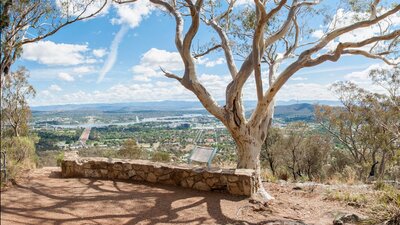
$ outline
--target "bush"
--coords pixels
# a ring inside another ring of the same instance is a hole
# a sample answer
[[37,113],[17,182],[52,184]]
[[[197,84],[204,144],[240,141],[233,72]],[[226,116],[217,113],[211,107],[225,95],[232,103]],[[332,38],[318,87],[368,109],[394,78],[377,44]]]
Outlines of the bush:
[[144,153],[140,147],[137,144],[136,140],[132,139],[129,139],[125,141],[122,146],[118,153],[118,157],[126,158],[131,159],[141,159],[144,157]]
[[153,154],[151,159],[152,161],[161,162],[170,162],[171,160],[170,154],[168,152],[158,151],[154,153]]
[[[370,212],[372,216],[371,224],[375,224],[390,220],[395,221],[400,219],[400,193],[398,189],[391,185],[382,182],[378,182],[373,186],[376,192],[374,197],[375,201],[371,208]],[[394,222],[392,223],[386,223],[389,224],[399,224]]]
[[118,151],[113,149],[105,149],[94,147],[96,148],[89,148],[79,151],[79,155],[82,157],[102,157],[111,158],[115,158],[119,157],[117,155]]
[[7,175],[9,179],[15,179],[23,170],[27,169],[31,169],[35,168],[37,163],[37,159],[35,151],[35,144],[33,139],[29,137],[8,137],[2,139],[1,145],[3,150],[5,150],[7,163],[6,162],[7,171]]
[[356,182],[357,178],[357,172],[351,167],[347,165],[346,165],[344,169],[343,170],[343,179],[345,179],[345,182],[349,184],[354,184]]
[[57,159],[57,166],[61,166],[61,164],[64,158],[64,152],[60,152],[57,156],[56,161]]

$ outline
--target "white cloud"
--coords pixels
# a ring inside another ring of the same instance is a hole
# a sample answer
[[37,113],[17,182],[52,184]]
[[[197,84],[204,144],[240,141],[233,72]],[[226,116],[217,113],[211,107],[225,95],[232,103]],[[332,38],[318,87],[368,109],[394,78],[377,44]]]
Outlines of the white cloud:
[[372,92],[379,93],[383,93],[381,94],[387,93],[385,89],[382,87],[378,85],[374,84],[369,76],[370,71],[376,69],[385,69],[389,70],[393,69],[393,67],[389,65],[382,63],[380,64],[373,64],[363,70],[350,73],[344,76],[345,80],[348,80],[356,84],[360,87]]
[[46,96],[51,96],[50,91],[46,90],[44,90],[40,92],[41,95]]
[[319,39],[324,36],[324,34],[323,30],[314,30],[316,31],[312,32],[311,36],[315,38]]
[[225,59],[221,57],[214,60],[211,60],[208,58],[201,57],[196,60],[196,63],[200,65],[203,65],[209,68],[218,65],[225,63]]
[[58,75],[58,77],[62,80],[66,81],[70,81],[70,82],[75,80],[74,77],[69,74],[64,72],[60,72]]
[[[389,32],[395,28],[400,26],[400,17],[398,14],[394,14],[381,21],[380,23],[370,26],[356,29],[356,30],[341,35],[336,39],[328,43],[325,49],[331,51],[335,49],[338,43],[349,42],[358,42],[377,35],[380,35],[380,32],[385,30]],[[352,11],[347,11],[341,8],[336,11],[336,12],[331,23],[327,27],[317,30],[312,33],[312,37],[321,38],[324,34],[323,29],[328,28],[328,32],[329,31],[351,25],[358,21],[368,19],[371,15],[368,13],[360,13]],[[378,15],[385,13],[387,9],[380,8],[378,11]],[[370,44],[361,48],[361,49],[368,50],[374,45]],[[381,43],[375,48],[378,49],[385,44]],[[391,27],[388,26],[391,24]]]
[[51,41],[39,41],[39,42],[28,44],[24,46],[22,57],[24,59],[38,62],[42,64],[51,65],[76,65],[81,64],[85,62],[85,58],[84,53],[89,50],[87,45],[70,44],[60,43],[58,44]]
[[55,84],[53,84],[47,89],[50,91],[58,92],[62,91],[62,88]]
[[146,0],[138,0],[133,4],[129,4],[115,5],[115,6],[117,10],[118,18],[114,18],[110,20],[112,24],[127,25],[131,28],[134,28],[138,26],[143,19],[144,18],[151,14],[151,11],[155,8]]
[[174,71],[180,71],[184,69],[184,65],[178,52],[171,52],[154,48],[152,48],[144,54],[140,60],[140,64],[136,65],[132,67],[132,71],[134,74],[134,80],[143,81],[149,81],[153,77],[161,77],[163,74],[160,69],[160,67],[165,70],[173,72]]
[[291,78],[291,80],[296,81],[303,81],[308,80],[308,78],[302,77],[295,77]]
[[385,64],[381,63],[383,64],[373,64],[363,70],[359,71],[352,72],[344,76],[345,79],[355,81],[353,82],[367,81],[372,80],[369,78],[369,74],[371,70],[382,68],[383,69],[388,69],[392,68],[392,66]]
[[76,67],[72,69],[73,72],[79,74],[84,74],[89,73],[94,71],[94,68],[90,66],[78,66],[80,67]]
[[107,51],[106,53],[106,49],[105,49],[99,48],[101,49],[94,49],[92,52],[95,57],[101,58],[106,55]]
[[211,94],[215,99],[224,99],[225,97],[225,93],[226,87],[232,79],[230,75],[223,75],[223,76],[211,74],[202,74],[199,76],[199,80],[203,85]]
[[254,1],[252,0],[237,0],[235,4],[235,6],[249,5],[254,4]]
[[[108,89],[100,91],[96,90],[90,91],[81,91],[58,95],[54,93],[51,96],[45,95],[41,92],[39,96],[33,100],[32,105],[80,103],[128,102],[142,101],[179,100],[197,100],[196,96],[188,90],[183,87],[178,81],[170,80],[142,83],[134,82],[114,85]],[[307,100],[313,99],[318,100],[336,100],[336,96],[331,93],[328,88],[331,84],[305,83],[298,83],[294,84],[285,84],[277,96],[277,100],[290,100],[292,99]],[[225,91],[227,84],[231,81],[231,77],[227,75],[201,74],[198,79],[207,89],[215,99],[220,100],[225,99]],[[243,91],[243,98],[246,100],[256,100],[255,81],[250,78],[246,84]]]
[[105,90],[100,91],[94,90],[90,92],[86,91],[78,91],[66,94],[52,94],[47,90],[40,92],[38,96],[30,102],[33,105],[44,105],[76,103],[93,103],[116,102],[154,101],[167,100],[173,99],[180,100],[194,100],[195,98],[193,94],[177,82],[175,81],[171,81],[167,82],[160,82],[137,84],[138,83],[118,84],[113,86]]

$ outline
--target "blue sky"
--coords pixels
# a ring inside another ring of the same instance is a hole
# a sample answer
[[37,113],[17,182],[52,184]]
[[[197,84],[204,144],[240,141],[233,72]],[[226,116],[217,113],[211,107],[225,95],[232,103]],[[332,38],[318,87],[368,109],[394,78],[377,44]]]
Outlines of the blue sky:
[[[118,6],[112,5],[101,15],[92,19],[78,22],[68,26],[46,40],[25,46],[23,55],[17,62],[13,68],[23,65],[30,70],[30,81],[37,91],[37,97],[29,101],[31,105],[45,105],[79,103],[107,103],[166,100],[196,100],[195,96],[185,89],[176,81],[163,77],[159,66],[178,74],[182,73],[183,66],[174,45],[174,20],[169,16],[148,4],[143,0],[133,5]],[[362,57],[347,56],[335,63],[326,63],[314,68],[303,69],[291,78],[277,96],[277,100],[336,100],[336,96],[327,89],[334,82],[340,80],[351,80],[370,90],[377,90],[377,87],[372,86],[367,77],[369,69],[384,66],[380,61],[367,59]],[[230,79],[222,53],[217,53],[198,59],[197,64],[199,80],[206,86],[216,99],[220,100],[224,98],[224,90]],[[194,43],[202,43],[213,35],[209,28],[202,27]],[[255,86],[252,78],[244,91],[245,99],[255,99]],[[311,37],[317,36],[319,32],[315,32]],[[264,65],[263,69],[265,73],[268,68]],[[397,14],[395,22],[400,20]],[[358,34],[366,35],[367,31]]]

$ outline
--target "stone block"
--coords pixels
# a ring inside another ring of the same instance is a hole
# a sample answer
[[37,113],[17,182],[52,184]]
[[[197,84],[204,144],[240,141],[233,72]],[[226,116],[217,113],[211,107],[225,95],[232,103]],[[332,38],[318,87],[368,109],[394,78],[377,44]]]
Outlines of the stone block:
[[192,187],[194,185],[195,181],[193,177],[190,177],[186,179],[188,186],[188,187]]
[[228,192],[234,195],[243,195],[243,191],[241,190],[240,189],[238,185],[236,184],[238,183],[229,183],[228,186]]
[[122,163],[115,163],[112,168],[114,169],[112,170],[121,171],[122,169]]
[[207,184],[201,181],[198,182],[193,185],[194,190],[195,189],[205,191],[210,191],[211,189]]
[[228,177],[228,181],[231,182],[235,182],[239,181],[239,177],[236,175],[229,175]]
[[133,170],[129,170],[128,173],[128,177],[130,178],[136,175],[136,172]]
[[180,186],[187,188],[188,186],[188,184],[186,180],[182,180],[180,183]]
[[122,166],[124,171],[128,171],[132,170],[132,165],[128,163],[123,163]]
[[147,175],[147,179],[146,180],[153,183],[157,182],[157,177],[154,175],[156,174],[150,173]]
[[170,180],[171,178],[170,174],[164,174],[166,175],[159,176],[158,179],[160,181]]

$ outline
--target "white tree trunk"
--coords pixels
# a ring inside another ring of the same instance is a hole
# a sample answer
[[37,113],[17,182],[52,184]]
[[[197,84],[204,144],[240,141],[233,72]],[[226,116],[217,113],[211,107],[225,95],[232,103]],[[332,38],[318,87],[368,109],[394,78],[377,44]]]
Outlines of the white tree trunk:
[[261,171],[260,160],[259,160],[261,148],[263,142],[260,137],[260,139],[254,138],[259,135],[252,135],[241,133],[236,133],[236,135],[233,135],[237,146],[237,154],[238,158],[237,169],[251,169],[255,170],[256,176],[256,184],[253,190],[252,189],[252,194],[251,198],[258,201],[263,202],[274,199],[265,189],[262,182],[261,175]]

